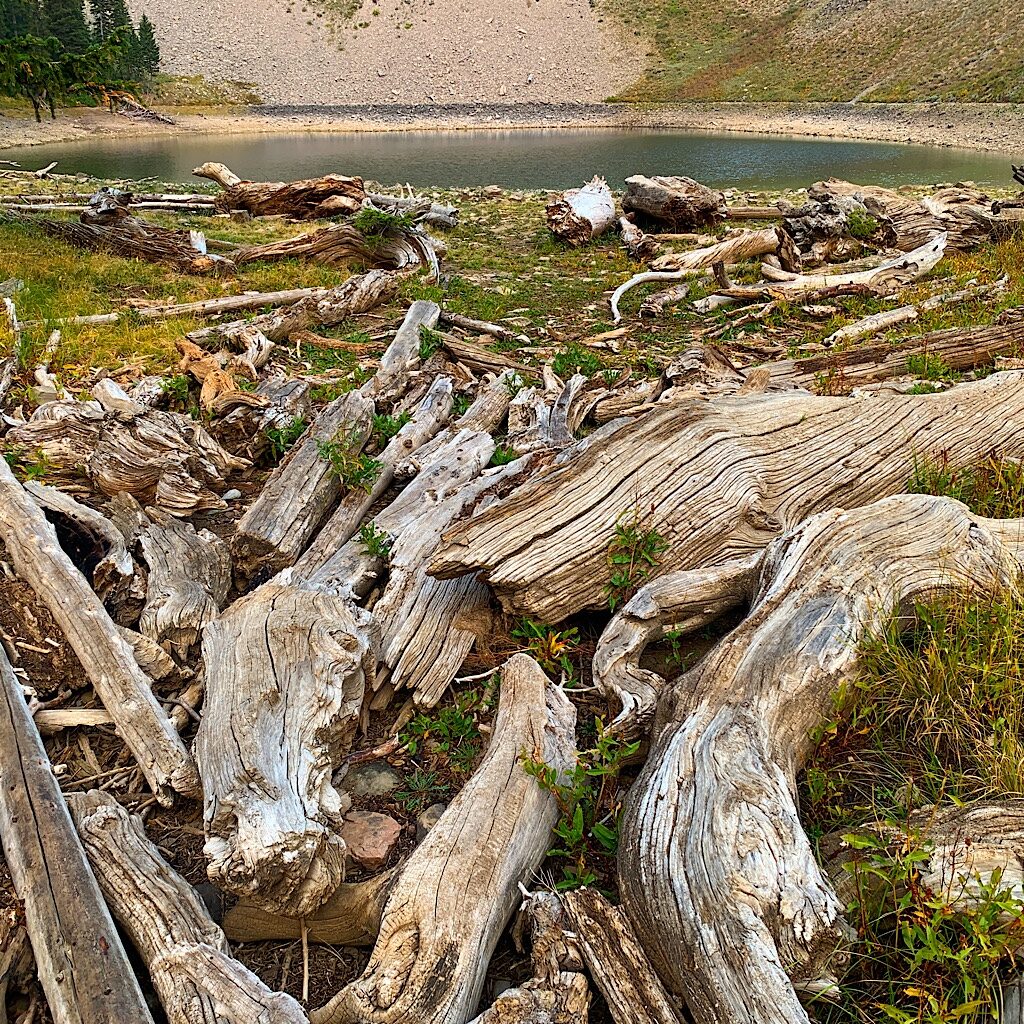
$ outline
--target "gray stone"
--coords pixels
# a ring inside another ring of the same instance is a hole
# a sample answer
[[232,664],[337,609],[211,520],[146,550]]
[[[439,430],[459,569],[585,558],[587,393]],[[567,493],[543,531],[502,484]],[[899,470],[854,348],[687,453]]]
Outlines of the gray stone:
[[222,496],[223,500],[227,501],[231,501],[239,499],[242,497],[242,492],[236,489],[232,489],[225,492]]
[[369,763],[350,768],[339,785],[354,798],[371,798],[385,796],[400,788],[404,782],[402,775],[387,764]]
[[432,805],[418,815],[416,827],[417,831],[417,840],[422,841],[430,830],[436,825],[441,816],[447,808],[447,804],[440,802]]

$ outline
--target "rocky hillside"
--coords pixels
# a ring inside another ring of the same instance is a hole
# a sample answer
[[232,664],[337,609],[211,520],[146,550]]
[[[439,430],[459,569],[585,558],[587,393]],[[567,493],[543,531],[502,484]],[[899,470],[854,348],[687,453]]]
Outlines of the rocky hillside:
[[732,0],[728,5],[702,0],[602,0],[647,41],[648,73],[621,94],[622,98],[641,100],[719,99],[724,100],[932,100],[1024,101],[1024,22],[1019,5],[998,0],[792,0],[787,4],[765,4],[757,0]]
[[134,14],[146,12],[156,24],[166,72],[251,82],[268,103],[304,104],[599,101],[629,86],[643,67],[642,59],[623,44],[636,39],[605,18],[586,0],[330,0],[224,0],[200,3],[193,0],[134,0]]

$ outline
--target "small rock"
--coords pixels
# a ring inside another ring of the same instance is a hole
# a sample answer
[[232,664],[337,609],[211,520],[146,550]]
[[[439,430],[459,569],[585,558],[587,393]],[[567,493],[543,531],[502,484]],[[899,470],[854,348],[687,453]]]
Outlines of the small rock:
[[347,846],[347,857],[367,870],[377,870],[383,867],[399,839],[402,831],[401,826],[395,819],[381,813],[362,811],[351,811],[346,815],[340,833]]
[[236,489],[232,489],[225,492],[222,496],[224,501],[231,501],[240,499],[242,496],[242,492]]
[[440,802],[432,805],[418,815],[416,824],[417,840],[422,841],[430,830],[436,825],[441,816],[447,808],[447,804]]
[[361,798],[386,796],[402,786],[404,779],[396,770],[385,764],[368,763],[351,768],[341,782],[341,787],[354,797]]

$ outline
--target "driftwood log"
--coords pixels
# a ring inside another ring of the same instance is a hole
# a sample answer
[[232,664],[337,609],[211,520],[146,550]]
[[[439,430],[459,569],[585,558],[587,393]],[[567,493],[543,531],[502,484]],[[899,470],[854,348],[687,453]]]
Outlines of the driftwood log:
[[675,232],[684,232],[717,224],[728,216],[724,193],[709,188],[687,177],[656,176],[652,177],[637,175],[626,179],[626,188],[622,198],[622,209],[627,214],[633,214],[637,224],[644,228],[665,229]]
[[762,558],[754,604],[745,621],[662,697],[655,720],[651,756],[627,799],[619,858],[624,907],[662,978],[685,998],[694,1021],[721,1024],[791,1024],[809,1019],[796,993],[819,994],[833,986],[849,940],[841,902],[820,868],[798,818],[794,776],[813,747],[812,731],[834,711],[833,700],[857,672],[859,640],[881,629],[891,613],[925,597],[948,592],[988,593],[1017,584],[1021,571],[1020,520],[982,520],[951,499],[903,495],[849,511],[835,510],[814,515],[771,545]]
[[74,827],[52,767],[9,661],[0,647],[0,835],[17,896],[24,904],[25,920],[36,961],[36,969],[56,1024],[152,1024],[152,1017]]
[[224,191],[215,198],[214,205],[218,211],[227,212],[241,208],[256,216],[284,215],[298,219],[310,219],[355,213],[361,208],[366,195],[362,179],[333,174],[319,178],[289,182],[254,182],[241,179],[222,163],[208,162],[194,169],[192,174],[215,181]]
[[645,529],[654,530],[669,543],[660,571],[699,567],[750,554],[812,512],[839,504],[854,506],[903,490],[917,460],[942,454],[954,469],[992,452],[1012,457],[1024,456],[1022,372],[1003,372],[943,394],[923,396],[879,396],[866,401],[793,394],[737,396],[708,403],[686,398],[660,406],[630,422],[611,422],[565,452],[557,462],[503,500],[450,528],[430,568],[441,579],[477,571],[488,581],[507,610],[551,622],[606,604],[607,554],[619,519],[638,510]]
[[527,775],[520,758],[528,756],[564,773],[574,760],[575,708],[528,655],[516,655],[504,666],[494,729],[485,759],[406,864],[385,906],[379,937],[363,975],[342,990],[324,1007],[310,1015],[313,1024],[383,1024],[412,1021],[422,1024],[453,1024],[470,1020],[476,1012],[492,952],[521,895],[519,888],[542,862],[558,813],[553,796]]
[[628,217],[624,216],[619,219],[620,235],[623,243],[630,258],[642,262],[647,262],[654,258],[661,249],[661,244],[655,236],[647,234]]
[[152,681],[140,670],[131,648],[120,635],[95,592],[61,548],[54,529],[14,477],[6,462],[0,459],[0,538],[15,569],[32,587],[56,620],[103,704],[117,724],[118,730],[160,802],[170,803],[174,791],[195,797],[200,789],[195,763],[152,692]]
[[[239,964],[230,973],[223,968],[231,953],[222,929],[215,924],[200,896],[164,859],[146,835],[140,820],[123,809],[111,795],[95,790],[86,794],[73,794],[67,799],[82,843],[109,907],[131,940],[146,965],[169,1024],[250,1024],[254,1017],[231,1012],[231,999],[226,997],[241,979],[251,1000],[265,1008],[259,1019],[267,1024],[290,1024],[305,1021],[305,1014],[292,998],[268,989],[258,978]],[[200,947],[212,948],[222,956],[208,959]],[[197,961],[191,971],[182,965],[189,959]],[[196,981],[199,974],[206,975],[201,985]]]
[[546,216],[549,229],[555,237],[573,247],[584,245],[608,231],[615,224],[615,201],[605,180],[596,176],[591,182],[581,188],[568,190],[547,205]]

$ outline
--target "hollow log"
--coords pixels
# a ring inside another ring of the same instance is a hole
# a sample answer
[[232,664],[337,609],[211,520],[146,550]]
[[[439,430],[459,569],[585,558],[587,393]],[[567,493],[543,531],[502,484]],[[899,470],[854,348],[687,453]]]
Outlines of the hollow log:
[[307,259],[330,266],[345,265],[354,261],[372,268],[396,271],[427,265],[436,275],[437,255],[431,237],[415,227],[391,231],[381,235],[366,235],[350,224],[336,224],[319,230],[291,238],[246,247],[232,254],[233,261],[237,265],[258,261],[269,262],[291,259]]
[[655,530],[668,544],[659,572],[716,564],[757,551],[781,531],[814,511],[841,503],[851,507],[903,490],[917,459],[942,453],[953,469],[991,453],[1024,457],[1024,397],[1019,393],[1024,372],[1003,372],[932,396],[877,396],[866,402],[793,393],[742,396],[705,402],[685,399],[654,408],[634,421],[609,423],[562,454],[556,464],[538,472],[534,480],[491,507],[454,525],[447,533],[429,571],[443,578],[479,571],[509,612],[555,623],[583,609],[606,605],[607,555],[620,516],[639,509],[645,529]]
[[240,900],[226,913],[223,924],[225,933],[232,942],[248,942],[301,939],[304,926],[308,942],[347,946],[372,946],[377,940],[385,902],[399,874],[399,869],[392,869],[358,882],[343,882],[325,904],[309,916],[301,919],[267,912],[248,900]]
[[193,175],[215,181],[224,191],[215,198],[214,205],[219,212],[228,212],[238,209],[245,210],[255,216],[271,216],[282,215],[298,219],[310,219],[355,213],[360,209],[366,196],[362,178],[331,174],[318,178],[288,182],[254,182],[241,179],[223,164],[208,162],[194,169]]
[[891,613],[929,595],[954,592],[986,594],[1017,584],[1021,571],[1021,520],[983,520],[952,499],[902,494],[850,511],[837,509],[812,516],[773,543],[763,556],[757,592],[749,616],[694,669],[683,675],[662,698],[655,719],[651,757],[627,798],[619,857],[619,875],[627,913],[664,981],[685,998],[695,1021],[719,1024],[790,1024],[809,1020],[796,991],[818,995],[833,986],[850,937],[836,892],[819,867],[797,815],[795,775],[813,748],[812,732],[833,713],[835,696],[856,677],[860,640],[881,630]]
[[574,761],[575,708],[528,655],[516,655],[503,668],[498,710],[491,741],[480,766],[409,859],[385,906],[380,935],[363,975],[340,991],[327,1005],[311,1014],[312,1024],[383,1024],[416,1020],[418,1024],[463,1024],[475,1015],[492,952],[520,897],[518,885],[530,877],[543,860],[558,813],[553,796],[528,776],[520,759],[525,755],[565,773]]
[[[197,947],[207,946],[228,957],[231,951],[221,928],[214,923],[201,897],[164,859],[147,837],[140,819],[128,813],[110,794],[95,790],[85,794],[71,794],[67,801],[83,846],[109,906],[149,970],[151,980],[170,1024],[248,1024],[252,1017],[236,1018],[207,993],[229,980],[223,976],[200,988],[190,975],[197,973],[180,969],[182,961],[196,954]],[[243,967],[246,987],[255,1001],[272,1003],[280,998]],[[217,969],[223,961],[209,962],[203,957],[202,970]],[[294,1010],[299,1011],[299,1005],[290,1000]]]
[[620,234],[622,241],[630,258],[640,262],[647,262],[655,257],[661,248],[661,244],[655,236],[646,234],[632,221],[628,217],[624,216],[619,219]]
[[591,182],[581,188],[567,190],[546,206],[546,216],[549,229],[555,237],[573,247],[584,245],[608,231],[615,222],[615,201],[605,180],[596,176]]
[[173,653],[179,662],[185,663],[190,651],[200,639],[204,628],[218,613],[225,601],[231,584],[231,558],[227,544],[208,529],[197,530],[190,524],[182,523],[156,510],[149,510],[140,539],[142,556],[148,567],[146,599],[139,621],[140,632]]
[[140,669],[131,650],[114,625],[96,593],[61,548],[54,529],[15,478],[6,462],[0,459],[0,536],[15,571],[30,584],[63,632],[105,708],[115,720],[119,732],[160,802],[170,803],[174,791],[194,797],[200,789],[195,764],[152,691],[152,682]]
[[728,216],[724,193],[709,188],[687,177],[656,176],[652,177],[637,175],[626,179],[626,188],[622,198],[623,212],[634,214],[636,222],[642,227],[656,230],[665,227],[674,232],[684,232],[715,225]]
[[236,573],[243,579],[250,579],[258,573],[269,575],[295,562],[346,486],[321,454],[323,444],[341,444],[355,459],[369,440],[374,403],[360,391],[351,391],[340,396],[325,407],[269,478],[259,496],[238,522],[231,544]]
[[297,331],[316,330],[336,326],[350,317],[367,312],[389,301],[397,293],[399,278],[395,274],[380,270],[373,270],[351,277],[340,286],[308,296],[284,308],[247,320],[235,321],[193,331],[187,335],[189,340],[197,344],[229,340],[246,331],[258,331],[273,342],[285,341]]
[[35,957],[36,967],[55,1024],[153,1024],[151,1015],[72,822],[56,778],[10,663],[0,646],[0,837],[18,898],[23,901],[26,926]]
[[582,953],[582,958],[608,1005],[615,1024],[680,1024],[681,1018],[675,1006],[649,962],[626,915],[621,908],[612,906],[596,889],[586,887],[565,893],[562,898],[568,925]]

